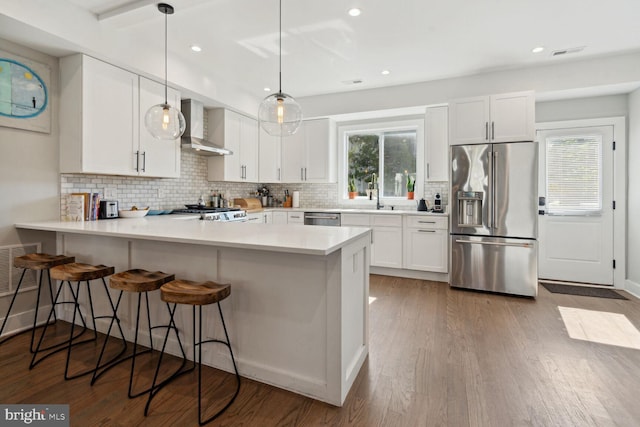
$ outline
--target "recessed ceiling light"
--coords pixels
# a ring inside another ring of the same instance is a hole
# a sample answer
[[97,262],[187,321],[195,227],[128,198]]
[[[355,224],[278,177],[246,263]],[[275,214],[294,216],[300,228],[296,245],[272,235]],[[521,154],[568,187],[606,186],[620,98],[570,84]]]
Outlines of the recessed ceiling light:
[[266,92],[271,92],[271,89],[268,87],[264,87],[263,91],[264,90]]
[[532,49],[532,53],[539,53],[543,52],[545,48],[541,46],[537,46],[539,47],[536,47]]
[[350,16],[355,17],[359,16],[361,14],[361,10],[358,8],[352,8],[350,9],[349,9],[348,13]]
[[192,51],[195,52],[201,52],[202,48],[200,46],[196,45],[192,45],[191,48]]
[[390,73],[390,71],[388,70],[384,70],[380,73],[383,75],[389,75]]

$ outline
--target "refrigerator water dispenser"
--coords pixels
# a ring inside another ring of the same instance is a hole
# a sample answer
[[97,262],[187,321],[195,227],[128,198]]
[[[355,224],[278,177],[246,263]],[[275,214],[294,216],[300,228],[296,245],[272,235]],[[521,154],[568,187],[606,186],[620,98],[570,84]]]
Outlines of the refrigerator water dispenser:
[[482,208],[483,192],[473,192],[457,191],[458,207],[458,227],[482,227]]

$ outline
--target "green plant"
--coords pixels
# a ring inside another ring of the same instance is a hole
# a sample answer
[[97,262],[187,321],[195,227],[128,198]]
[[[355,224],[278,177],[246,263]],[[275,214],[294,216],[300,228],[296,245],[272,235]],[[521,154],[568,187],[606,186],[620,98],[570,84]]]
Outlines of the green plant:
[[407,192],[414,192],[415,186],[415,177],[411,176],[412,175],[407,175],[407,180],[406,184]]
[[348,191],[351,192],[355,192],[357,191],[356,186],[355,177],[353,176],[351,176],[348,181]]

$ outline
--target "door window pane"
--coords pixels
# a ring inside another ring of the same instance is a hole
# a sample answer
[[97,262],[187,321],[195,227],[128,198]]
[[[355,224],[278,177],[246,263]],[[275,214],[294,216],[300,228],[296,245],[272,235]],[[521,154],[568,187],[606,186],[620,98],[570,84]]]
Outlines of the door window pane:
[[547,212],[551,214],[562,214],[585,215],[596,214],[602,212],[602,137],[597,135],[558,137],[546,138]]

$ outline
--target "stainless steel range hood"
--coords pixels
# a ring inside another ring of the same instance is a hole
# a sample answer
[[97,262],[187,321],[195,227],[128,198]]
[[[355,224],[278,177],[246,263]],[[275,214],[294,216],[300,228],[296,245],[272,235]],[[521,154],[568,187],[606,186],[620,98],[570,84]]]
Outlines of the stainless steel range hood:
[[186,121],[186,129],[184,134],[181,139],[181,145],[183,150],[189,150],[201,155],[207,156],[220,155],[232,155],[232,151],[204,139],[203,121],[204,111],[203,104],[195,100],[182,100],[181,105],[181,109]]

